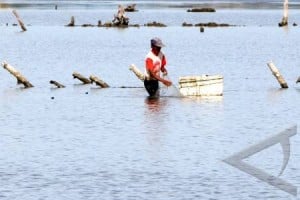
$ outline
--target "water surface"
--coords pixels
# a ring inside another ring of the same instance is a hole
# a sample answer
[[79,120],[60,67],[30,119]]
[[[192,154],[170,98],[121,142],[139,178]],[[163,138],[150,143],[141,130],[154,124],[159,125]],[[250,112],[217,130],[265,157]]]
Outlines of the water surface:
[[[189,14],[180,10],[145,10],[131,15],[132,22],[143,24],[150,19],[160,19],[170,26],[163,28],[152,28],[146,27],[122,29],[64,27],[72,15],[76,15],[77,23],[95,23],[99,19],[109,19],[114,10],[63,10],[19,10],[26,23],[31,24],[26,32],[21,32],[19,27],[4,24],[15,22],[8,9],[0,11],[0,61],[6,61],[23,73],[36,86],[28,90],[16,85],[16,81],[6,70],[0,70],[0,101],[1,106],[0,123],[0,186],[0,199],[181,199],[295,199],[295,197],[226,164],[222,160],[230,155],[299,123],[299,87],[295,82],[299,75],[300,33],[298,26],[290,26],[286,29],[278,28],[277,24],[281,18],[281,10],[221,10],[214,14]],[[169,75],[176,86],[179,77],[184,75],[219,74],[224,75],[224,96],[217,98],[175,98],[170,91],[158,99],[148,99],[142,83],[127,68],[134,62],[142,71],[145,56],[149,50],[149,40],[155,36],[161,37],[166,46],[163,50],[167,56]],[[282,162],[282,150],[278,144],[246,160],[273,175],[279,174]],[[290,138],[291,152],[289,163],[281,178],[300,187],[299,161],[299,135]],[[74,70],[86,76],[97,75],[109,84],[111,88],[101,89],[94,85],[82,85],[71,77]],[[198,27],[185,28],[180,26],[183,21],[197,22],[213,21],[244,25],[226,28],[207,28],[201,34]],[[266,64],[271,60],[278,67],[289,85],[289,89],[281,89]],[[52,79],[66,85],[66,89],[54,89],[48,82]],[[300,15],[292,9],[290,17],[292,21],[299,22]]]

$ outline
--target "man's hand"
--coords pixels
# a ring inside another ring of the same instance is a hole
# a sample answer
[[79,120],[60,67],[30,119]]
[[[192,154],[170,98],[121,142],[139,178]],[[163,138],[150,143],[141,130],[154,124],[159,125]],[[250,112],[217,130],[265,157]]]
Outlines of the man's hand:
[[164,80],[163,83],[164,85],[168,86],[168,87],[172,85],[172,82],[167,80]]

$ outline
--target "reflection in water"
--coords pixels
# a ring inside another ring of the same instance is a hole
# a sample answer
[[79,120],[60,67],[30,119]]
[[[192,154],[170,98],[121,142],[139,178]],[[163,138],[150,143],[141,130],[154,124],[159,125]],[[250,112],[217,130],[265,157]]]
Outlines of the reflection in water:
[[147,106],[149,111],[154,112],[158,112],[166,105],[166,101],[160,98],[147,97],[145,100],[145,102]]
[[168,98],[153,98],[147,97],[145,100],[145,108],[147,108],[145,111],[144,120],[144,124],[145,136],[149,145],[149,150],[152,158],[157,159],[158,159],[164,145],[163,146],[163,141],[165,134],[169,132],[168,130],[167,121],[168,114],[165,109],[168,101]]

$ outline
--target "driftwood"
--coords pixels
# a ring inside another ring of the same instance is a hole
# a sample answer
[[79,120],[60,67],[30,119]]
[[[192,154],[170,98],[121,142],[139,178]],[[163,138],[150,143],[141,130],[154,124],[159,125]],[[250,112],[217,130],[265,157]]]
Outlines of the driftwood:
[[20,26],[23,31],[27,31],[27,30],[24,24],[18,14],[16,10],[14,10],[12,11],[16,18]]
[[80,80],[83,84],[91,84],[92,83],[90,79],[87,78],[76,72],[75,72],[72,74],[74,79],[78,78],[76,79]]
[[52,80],[50,80],[50,84],[52,84],[56,86],[58,87],[56,88],[65,88],[65,86],[61,84],[56,81]]
[[74,25],[75,27],[75,18],[76,17],[72,16],[70,22],[67,26],[73,27]]
[[270,62],[266,64],[268,65],[268,66],[279,83],[282,89],[283,88],[288,88],[288,85],[281,74],[280,73],[279,71],[273,63],[274,62]]
[[91,82],[94,83],[99,86],[103,88],[107,88],[110,86],[108,84],[99,78],[95,76],[91,75],[90,78]]
[[23,84],[25,88],[29,88],[34,86],[18,71],[13,67],[7,63],[5,62],[3,63],[2,64],[4,69],[5,69],[13,75],[17,80],[17,84]]
[[187,12],[215,12],[217,11],[213,8],[191,8],[193,9],[188,9]]
[[144,73],[143,73],[133,64],[132,63],[129,67],[129,70],[133,71],[133,72],[136,76],[136,77],[142,81],[144,81],[146,77]]

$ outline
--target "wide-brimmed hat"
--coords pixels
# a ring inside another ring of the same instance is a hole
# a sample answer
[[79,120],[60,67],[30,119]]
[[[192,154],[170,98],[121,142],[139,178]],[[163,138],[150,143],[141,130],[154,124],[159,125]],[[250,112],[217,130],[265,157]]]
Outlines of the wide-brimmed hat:
[[152,39],[151,40],[151,45],[153,45],[157,47],[162,47],[166,46],[163,44],[161,39],[157,37],[156,37]]

